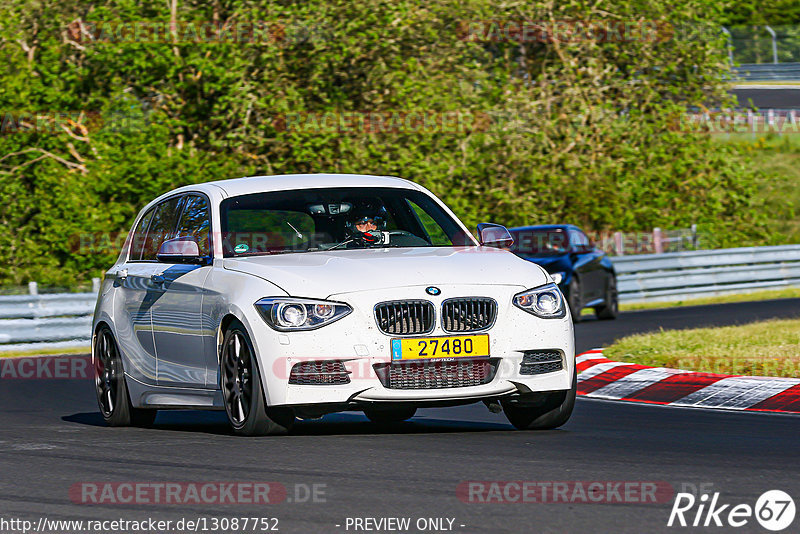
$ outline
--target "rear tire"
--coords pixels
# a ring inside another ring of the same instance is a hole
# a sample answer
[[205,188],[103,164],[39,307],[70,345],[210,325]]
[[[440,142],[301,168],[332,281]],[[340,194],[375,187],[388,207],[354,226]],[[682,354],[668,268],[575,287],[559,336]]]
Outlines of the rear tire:
[[95,382],[98,405],[104,420],[110,426],[133,426],[148,427],[152,425],[157,415],[157,410],[134,408],[131,403],[124,373],[123,365],[118,346],[109,327],[104,325],[97,331],[94,349]]
[[595,312],[598,319],[607,320],[615,319],[618,314],[618,293],[615,275],[611,275],[607,282],[604,305],[595,308]]
[[267,407],[254,350],[248,334],[241,323],[237,321],[231,324],[224,336],[220,361],[220,377],[222,394],[228,419],[234,433],[240,435],[249,436],[282,435],[288,433],[295,419],[292,409]]
[[413,407],[375,407],[371,408],[365,408],[364,411],[365,415],[374,423],[382,424],[397,423],[405,421],[411,418],[415,415],[417,408]]
[[573,276],[568,285],[568,301],[570,312],[572,317],[573,323],[577,323],[581,321],[582,302],[581,293],[580,294],[581,288],[580,283],[577,276]]
[[510,423],[519,430],[543,430],[556,428],[566,423],[570,417],[574,408],[577,388],[577,376],[574,371],[571,390],[549,393],[540,405],[534,406],[519,405],[506,400],[501,400],[504,412]]

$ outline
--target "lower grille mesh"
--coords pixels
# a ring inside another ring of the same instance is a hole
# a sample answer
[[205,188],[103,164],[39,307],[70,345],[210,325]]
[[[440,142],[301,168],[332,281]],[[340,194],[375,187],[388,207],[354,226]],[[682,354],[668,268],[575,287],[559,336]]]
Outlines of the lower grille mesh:
[[313,361],[297,363],[292,368],[289,380],[289,384],[302,385],[333,385],[350,383],[349,374],[342,361]]
[[443,362],[375,364],[374,368],[384,387],[391,389],[435,389],[477,386],[491,382],[496,372],[496,360],[483,359],[479,360],[470,360]]
[[558,371],[563,369],[563,360],[562,355],[559,351],[553,350],[546,350],[542,351],[525,351],[522,362],[520,366],[520,375],[535,375],[548,373]]

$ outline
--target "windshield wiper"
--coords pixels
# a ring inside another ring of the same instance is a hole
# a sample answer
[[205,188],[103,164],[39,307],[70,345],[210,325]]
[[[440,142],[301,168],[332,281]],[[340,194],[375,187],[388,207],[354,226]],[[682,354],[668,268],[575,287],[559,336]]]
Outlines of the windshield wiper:
[[336,249],[343,246],[353,242],[354,240],[350,238],[333,246],[329,248],[323,250],[327,251]]

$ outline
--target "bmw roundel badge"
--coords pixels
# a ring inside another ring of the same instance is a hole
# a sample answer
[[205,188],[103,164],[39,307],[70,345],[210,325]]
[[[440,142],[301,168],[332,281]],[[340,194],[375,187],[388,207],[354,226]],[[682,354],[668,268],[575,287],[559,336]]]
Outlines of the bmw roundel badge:
[[437,296],[441,294],[441,290],[439,288],[432,286],[426,288],[426,293],[432,296]]

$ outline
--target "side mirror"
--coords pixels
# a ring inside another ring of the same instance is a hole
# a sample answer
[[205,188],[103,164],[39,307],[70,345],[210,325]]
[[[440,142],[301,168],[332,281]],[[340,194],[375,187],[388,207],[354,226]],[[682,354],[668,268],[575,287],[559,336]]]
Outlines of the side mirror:
[[479,237],[480,245],[499,248],[509,248],[514,244],[514,240],[507,228],[501,225],[490,223],[481,223],[477,225]]
[[199,263],[203,260],[200,255],[199,247],[194,237],[178,237],[163,242],[159,248],[157,255],[158,261],[166,263]]

